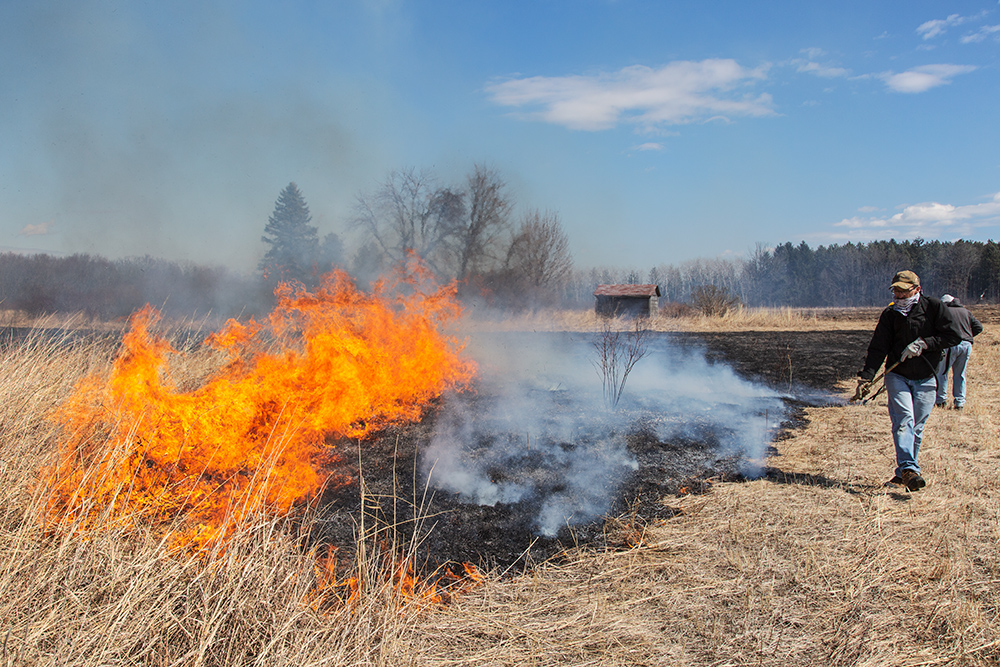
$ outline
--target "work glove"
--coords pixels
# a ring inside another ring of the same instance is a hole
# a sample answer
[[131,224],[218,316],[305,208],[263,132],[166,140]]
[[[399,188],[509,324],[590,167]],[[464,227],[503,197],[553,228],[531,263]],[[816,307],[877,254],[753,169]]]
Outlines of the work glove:
[[855,394],[850,400],[854,402],[865,399],[870,392],[871,388],[871,380],[859,379],[858,382]]
[[904,350],[900,360],[901,362],[911,357],[916,357],[921,355],[923,351],[927,349],[928,347],[927,343],[922,338],[918,338],[907,346]]

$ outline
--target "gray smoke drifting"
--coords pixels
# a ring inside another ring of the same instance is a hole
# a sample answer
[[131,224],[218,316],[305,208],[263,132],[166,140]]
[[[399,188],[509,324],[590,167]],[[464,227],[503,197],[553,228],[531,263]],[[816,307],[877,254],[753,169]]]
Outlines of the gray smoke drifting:
[[740,455],[744,475],[755,476],[768,441],[769,426],[779,422],[786,412],[779,393],[741,379],[726,365],[708,363],[700,352],[679,350],[663,334],[649,334],[647,356],[638,362],[627,381],[622,399],[614,409],[606,405],[591,334],[494,334],[477,336],[467,350],[481,365],[480,381],[476,391],[447,397],[430,444],[422,456],[423,469],[433,487],[456,494],[464,501],[484,505],[526,503],[536,511],[535,528],[540,535],[553,536],[563,526],[587,522],[607,513],[623,483],[640,467],[629,447],[629,438],[641,432],[661,443],[696,442],[710,446],[719,457]]

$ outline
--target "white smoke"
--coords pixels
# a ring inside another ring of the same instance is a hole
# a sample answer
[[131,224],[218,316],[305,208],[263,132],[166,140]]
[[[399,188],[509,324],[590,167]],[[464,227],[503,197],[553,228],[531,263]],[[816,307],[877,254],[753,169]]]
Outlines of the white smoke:
[[739,378],[727,365],[707,363],[702,353],[673,347],[665,334],[648,334],[648,354],[633,369],[617,408],[606,407],[592,337],[581,334],[482,334],[472,340],[468,350],[481,366],[477,391],[447,397],[430,443],[422,457],[423,470],[434,487],[458,495],[463,501],[484,505],[524,503],[536,513],[534,522],[537,533],[551,537],[563,526],[588,522],[608,512],[621,486],[640,465],[628,447],[629,436],[640,430],[664,444],[681,440],[707,444],[721,457],[739,455],[745,463],[742,472],[752,477],[768,443],[770,430],[786,413],[779,393]]

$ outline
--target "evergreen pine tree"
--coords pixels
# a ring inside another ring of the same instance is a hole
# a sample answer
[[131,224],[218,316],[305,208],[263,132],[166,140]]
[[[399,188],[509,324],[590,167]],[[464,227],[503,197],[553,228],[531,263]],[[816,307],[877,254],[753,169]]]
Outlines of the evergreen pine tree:
[[317,228],[310,225],[311,217],[308,207],[296,184],[292,182],[281,191],[264,231],[262,241],[270,246],[258,267],[269,284],[274,285],[281,281],[296,280],[308,285],[315,282],[317,270],[316,264],[320,247]]

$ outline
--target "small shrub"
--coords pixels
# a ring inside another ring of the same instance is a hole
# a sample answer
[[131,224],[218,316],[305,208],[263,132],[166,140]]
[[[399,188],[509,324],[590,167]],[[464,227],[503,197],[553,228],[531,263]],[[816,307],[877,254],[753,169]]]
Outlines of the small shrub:
[[740,299],[723,288],[713,285],[702,285],[692,289],[691,300],[694,308],[704,315],[712,317],[721,317],[740,304]]

